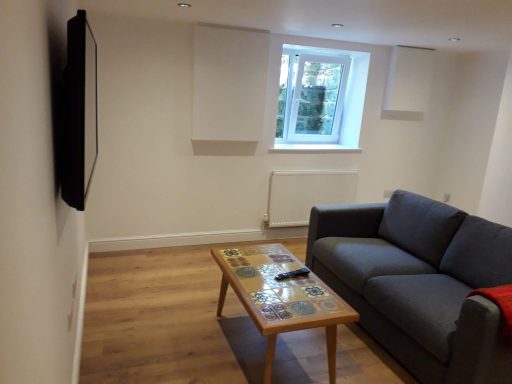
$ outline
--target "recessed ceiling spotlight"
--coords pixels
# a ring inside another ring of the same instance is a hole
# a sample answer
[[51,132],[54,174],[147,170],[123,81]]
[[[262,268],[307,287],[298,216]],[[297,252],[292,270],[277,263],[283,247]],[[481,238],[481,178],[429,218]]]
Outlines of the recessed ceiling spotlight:
[[344,25],[339,23],[335,23],[331,24],[331,27],[336,28],[340,28],[344,27]]
[[177,6],[183,8],[191,8],[192,6],[191,4],[187,3],[177,3]]
[[452,38],[447,39],[452,42],[456,42],[461,41],[461,38],[455,37],[450,37]]

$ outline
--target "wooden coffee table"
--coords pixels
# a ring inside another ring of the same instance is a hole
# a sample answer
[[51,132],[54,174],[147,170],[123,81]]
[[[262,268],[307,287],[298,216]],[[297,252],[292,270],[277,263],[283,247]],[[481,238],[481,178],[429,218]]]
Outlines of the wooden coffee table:
[[279,333],[325,326],[329,375],[329,383],[334,384],[336,379],[336,346],[337,324],[355,323],[359,318],[359,314],[316,276],[312,272],[306,277],[275,281],[274,276],[279,273],[304,267],[301,262],[281,244],[263,244],[251,246],[227,249],[212,249],[211,254],[223,272],[218,305],[217,314],[220,318],[227,289],[230,284],[262,335],[267,336],[268,344],[263,383],[270,384],[276,344],[276,338]]

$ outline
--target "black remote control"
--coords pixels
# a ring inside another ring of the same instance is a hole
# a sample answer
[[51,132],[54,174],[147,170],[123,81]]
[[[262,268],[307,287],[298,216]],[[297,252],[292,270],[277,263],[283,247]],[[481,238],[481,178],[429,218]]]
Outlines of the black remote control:
[[304,267],[304,268],[299,269],[283,273],[281,273],[275,276],[276,281],[277,280],[281,280],[292,277],[302,276],[306,275],[310,273],[310,271],[309,269]]

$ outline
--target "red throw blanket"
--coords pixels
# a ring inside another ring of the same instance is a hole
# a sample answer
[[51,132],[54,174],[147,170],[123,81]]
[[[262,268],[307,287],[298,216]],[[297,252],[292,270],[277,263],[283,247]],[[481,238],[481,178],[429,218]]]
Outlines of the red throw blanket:
[[474,290],[468,294],[468,297],[475,295],[481,295],[487,298],[497,304],[501,311],[502,325],[502,332],[504,336],[512,337],[512,285],[504,285],[491,288],[479,288]]

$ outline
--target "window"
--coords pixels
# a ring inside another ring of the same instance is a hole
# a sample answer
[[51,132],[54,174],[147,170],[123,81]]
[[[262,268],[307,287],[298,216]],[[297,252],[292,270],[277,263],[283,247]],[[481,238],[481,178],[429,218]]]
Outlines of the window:
[[[276,144],[343,144],[344,109],[346,109],[348,82],[353,76],[349,76],[356,52],[338,51],[329,49],[284,45],[281,60],[281,66],[276,126]],[[363,83],[365,90],[367,74],[366,70]],[[358,141],[360,125],[357,130],[357,141]],[[369,54],[365,53],[367,57],[369,63]],[[360,113],[362,118],[362,107]]]

